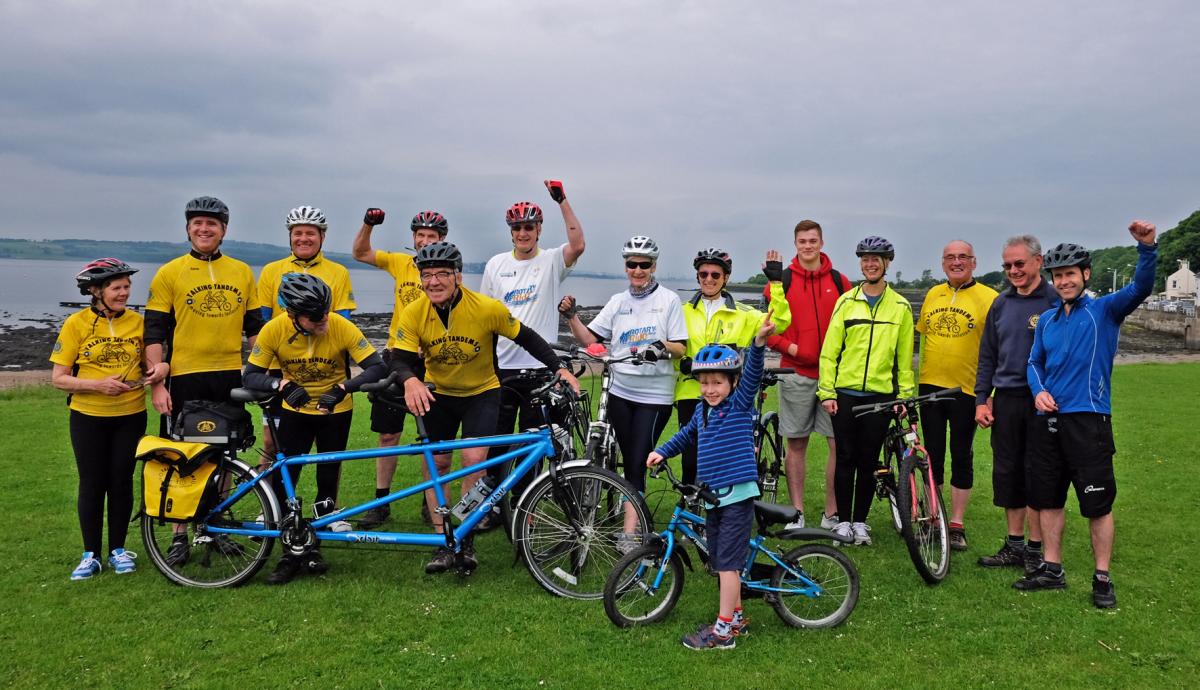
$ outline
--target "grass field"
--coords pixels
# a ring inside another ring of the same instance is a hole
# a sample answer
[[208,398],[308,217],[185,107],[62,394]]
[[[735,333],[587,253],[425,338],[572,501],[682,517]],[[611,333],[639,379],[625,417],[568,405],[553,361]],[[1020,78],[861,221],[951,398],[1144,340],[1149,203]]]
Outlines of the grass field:
[[[788,629],[761,600],[746,604],[753,631],[733,652],[700,654],[681,648],[677,639],[716,611],[715,579],[690,571],[681,603],[664,624],[628,631],[612,627],[598,602],[564,601],[544,593],[514,559],[505,535],[493,531],[478,538],[482,568],[470,578],[423,575],[426,551],[363,547],[324,549],[332,571],[278,588],[263,585],[264,573],[239,590],[199,591],[172,586],[142,557],[134,575],[117,577],[107,569],[91,582],[68,581],[81,549],[75,510],[76,475],[62,394],[46,387],[0,392],[0,466],[9,486],[3,506],[13,522],[0,543],[0,685],[7,687],[597,687],[1046,687],[1194,687],[1200,668],[1200,572],[1197,568],[1199,494],[1186,473],[1196,469],[1195,433],[1200,405],[1200,364],[1119,366],[1114,377],[1119,495],[1116,506],[1117,546],[1112,570],[1121,606],[1108,612],[1094,609],[1090,600],[1091,561],[1086,525],[1070,498],[1065,548],[1068,590],[1022,594],[1010,588],[1017,571],[983,571],[974,560],[997,549],[1004,534],[1002,512],[991,505],[989,434],[979,433],[976,443],[976,491],[968,513],[969,553],[955,554],[950,577],[938,587],[926,587],[916,574],[880,503],[872,510],[875,546],[848,549],[862,576],[860,604],[845,625],[829,631]],[[373,487],[372,461],[347,464],[342,483],[342,502],[365,501]],[[350,447],[373,445],[364,401],[360,402]],[[391,523],[416,527],[418,504],[410,498]],[[809,515],[821,505],[820,471],[810,468]],[[651,504],[668,513],[673,499],[652,488]],[[415,478],[416,464],[402,461],[401,477]],[[305,473],[301,494],[312,495],[312,470]],[[128,547],[142,550],[134,524]],[[813,457],[824,457],[824,445],[814,441]]]

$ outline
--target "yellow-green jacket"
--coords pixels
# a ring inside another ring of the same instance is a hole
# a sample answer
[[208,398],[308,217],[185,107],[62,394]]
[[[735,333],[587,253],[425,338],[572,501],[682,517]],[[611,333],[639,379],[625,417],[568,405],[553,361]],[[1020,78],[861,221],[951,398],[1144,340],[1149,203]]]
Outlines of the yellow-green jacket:
[[912,367],[914,336],[914,322],[911,304],[888,285],[873,309],[869,307],[860,285],[840,297],[835,305],[830,324],[821,349],[819,369],[818,397],[823,400],[837,398],[836,388],[907,397],[914,393],[914,377]]
[[[731,345],[741,348],[749,346],[763,321],[765,314],[754,308],[736,301],[728,292],[721,292],[725,303],[707,321],[705,308],[701,303],[702,295],[698,290],[694,297],[682,305],[688,332],[686,357],[694,357],[706,344],[715,343]],[[771,296],[770,305],[777,334],[785,331],[791,323],[791,313],[780,282],[771,282],[769,287]],[[678,374],[674,400],[694,399],[700,396],[699,383],[693,377]],[[675,366],[678,373],[679,365],[677,360]]]

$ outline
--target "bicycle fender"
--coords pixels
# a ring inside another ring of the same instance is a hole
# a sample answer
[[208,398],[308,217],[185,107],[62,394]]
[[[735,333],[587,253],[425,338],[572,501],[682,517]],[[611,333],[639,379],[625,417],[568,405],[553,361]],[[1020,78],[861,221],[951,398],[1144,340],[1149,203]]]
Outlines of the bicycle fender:
[[595,467],[588,460],[578,459],[557,464],[551,463],[549,467],[532,479],[519,497],[515,505],[521,505],[524,501],[526,497],[534,487],[548,478],[554,473],[567,469],[578,467]]
[[853,536],[841,536],[832,531],[823,529],[806,527],[781,530],[772,536],[788,540],[817,541],[834,541],[846,544],[853,544],[854,540]]

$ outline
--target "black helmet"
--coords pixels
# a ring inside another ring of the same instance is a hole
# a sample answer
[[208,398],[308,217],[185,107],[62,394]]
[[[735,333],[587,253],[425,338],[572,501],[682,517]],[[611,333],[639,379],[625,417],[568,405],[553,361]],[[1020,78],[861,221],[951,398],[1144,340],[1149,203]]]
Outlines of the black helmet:
[[111,279],[123,276],[128,276],[139,271],[120,260],[113,258],[101,258],[87,264],[75,277],[77,285],[82,295],[89,295],[91,287],[101,285]]
[[442,214],[436,211],[427,210],[419,213],[414,216],[411,223],[411,229],[414,233],[419,229],[426,228],[435,230],[443,239],[448,233],[448,222]]
[[732,273],[732,260],[729,254],[723,250],[713,247],[709,247],[698,252],[693,262],[694,269],[698,269],[703,264],[708,263],[720,265],[726,274]]
[[457,271],[461,271],[463,264],[461,253],[455,245],[448,242],[441,241],[429,244],[419,249],[414,258],[414,262],[418,270],[429,268],[445,267],[452,268]]
[[895,252],[892,243],[886,239],[875,236],[868,236],[857,244],[856,251],[856,256],[861,257],[865,255],[878,255],[890,260],[894,259]]
[[1082,269],[1091,267],[1090,253],[1085,248],[1079,245],[1070,243],[1061,243],[1045,254],[1043,264],[1044,269],[1049,270],[1056,268],[1062,268],[1078,266]]
[[203,196],[195,198],[188,202],[185,209],[185,218],[190,221],[193,217],[212,217],[227,225],[229,221],[229,210],[225,203],[216,197]]
[[318,277],[310,274],[292,272],[285,274],[281,277],[277,300],[280,307],[289,312],[305,316],[315,320],[320,320],[329,312],[332,299],[332,292],[328,285]]

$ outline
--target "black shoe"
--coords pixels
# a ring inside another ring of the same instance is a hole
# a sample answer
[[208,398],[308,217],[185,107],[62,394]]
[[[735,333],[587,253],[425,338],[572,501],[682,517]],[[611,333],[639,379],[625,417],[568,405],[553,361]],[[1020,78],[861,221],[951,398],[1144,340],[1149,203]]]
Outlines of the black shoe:
[[425,565],[425,574],[436,574],[444,572],[455,566],[455,556],[453,552],[444,547],[439,547],[435,551],[433,556],[430,561]]
[[965,534],[965,529],[960,527],[950,527],[948,531],[949,533],[949,544],[952,551],[966,551],[968,548],[968,543]]
[[1024,544],[1015,544],[1006,540],[1001,549],[995,555],[979,557],[978,561],[978,565],[989,568],[1012,567],[1020,567],[1024,566],[1026,557]]
[[1094,576],[1092,583],[1092,594],[1094,605],[1098,608],[1104,609],[1116,607],[1117,602],[1114,585],[1111,580],[1102,580]]
[[329,571],[329,565],[323,559],[319,551],[313,550],[301,557],[301,562],[306,573],[316,575],[320,575]]
[[1026,546],[1024,557],[1024,571],[1026,576],[1030,576],[1040,568],[1043,562],[1043,552],[1039,549],[1031,549]]
[[272,573],[266,578],[266,583],[272,585],[280,585],[288,583],[294,579],[299,573],[302,567],[301,559],[294,556],[286,555],[280,559]]
[[386,522],[390,517],[390,505],[384,505],[366,511],[358,522],[358,528],[362,530],[370,530],[380,526]]
[[239,556],[245,554],[245,549],[228,535],[224,534],[218,534],[213,538],[212,547],[221,554],[227,556]]
[[1018,580],[1012,584],[1014,588],[1021,591],[1032,591],[1044,589],[1065,589],[1067,585],[1065,578],[1065,571],[1060,571],[1056,574],[1051,573],[1044,562],[1035,572]]
[[466,544],[457,558],[457,566],[458,572],[462,575],[470,575],[479,566],[474,547]]
[[173,538],[165,558],[167,565],[176,569],[181,567],[188,562],[190,554],[190,546],[187,534],[177,534]]

